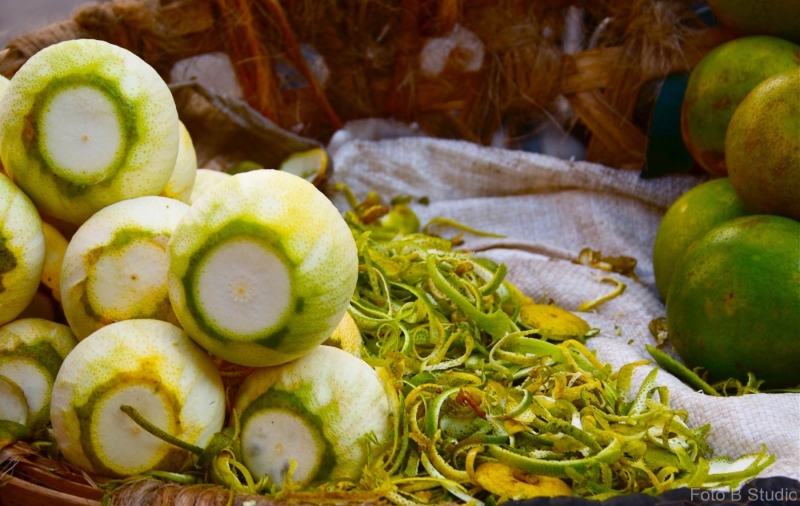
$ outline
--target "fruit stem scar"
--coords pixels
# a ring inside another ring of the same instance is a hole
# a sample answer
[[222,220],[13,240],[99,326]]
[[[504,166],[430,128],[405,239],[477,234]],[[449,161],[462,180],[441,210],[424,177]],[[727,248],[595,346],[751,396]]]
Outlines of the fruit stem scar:
[[143,429],[152,435],[172,445],[198,455],[203,454],[203,448],[191,444],[181,440],[157,427],[144,418],[136,409],[129,405],[123,405],[119,408],[134,421],[138,425]]

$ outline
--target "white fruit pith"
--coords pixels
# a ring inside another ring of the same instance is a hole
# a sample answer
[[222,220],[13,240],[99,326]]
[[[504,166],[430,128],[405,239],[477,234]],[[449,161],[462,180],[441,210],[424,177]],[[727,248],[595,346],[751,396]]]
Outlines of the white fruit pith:
[[139,197],[114,204],[102,209],[80,227],[67,247],[62,266],[61,283],[61,298],[66,318],[80,340],[98,329],[113,322],[136,318],[157,319],[178,324],[170,304],[167,287],[167,273],[169,262],[167,244],[176,225],[188,208],[185,203],[163,197]]
[[218,184],[231,176],[226,173],[209,169],[197,169],[193,188],[192,189],[189,203],[193,204],[197,202],[214,187]]
[[209,356],[192,342],[180,329],[168,323],[156,320],[129,320],[104,327],[79,343],[63,364],[55,383],[51,405],[51,416],[57,444],[68,461],[88,471],[111,476],[128,476],[155,469],[177,471],[187,464],[188,454],[146,432],[119,408],[128,404],[152,424],[166,432],[193,445],[204,447],[214,433],[221,429],[225,414],[224,392],[220,376]]
[[41,219],[29,198],[5,176],[0,175],[0,325],[7,323],[17,317],[29,304],[37,290],[42,275],[45,255],[44,238]]
[[[39,119],[42,139],[38,146],[45,163],[51,168],[56,177],[69,181],[77,185],[92,185],[108,179],[113,173],[125,154],[125,139],[123,129],[115,103],[105,92],[93,86],[76,86],[66,88],[60,91],[43,104],[43,110]],[[73,128],[65,130],[64,125],[73,122]]]
[[61,301],[60,286],[61,270],[63,261],[68,244],[68,242],[58,230],[50,224],[43,222],[42,227],[44,235],[45,249],[45,258],[42,279],[42,283],[50,289],[54,299],[59,302]]
[[175,166],[169,180],[162,191],[161,196],[176,199],[190,205],[192,192],[195,182],[197,171],[197,159],[192,140],[188,131],[182,123],[179,123],[180,131],[180,137],[179,148]]
[[178,154],[179,132],[177,112],[169,89],[154,69],[132,53],[122,48],[98,40],[71,40],[42,49],[22,66],[11,81],[0,103],[0,135],[3,139],[0,156],[7,172],[44,213],[79,225],[101,208],[118,201],[145,195],[159,195],[170,177]]
[[88,430],[92,435],[92,448],[96,450],[98,460],[106,464],[109,469],[120,475],[133,474],[131,470],[156,468],[160,462],[171,459],[179,464],[181,459],[174,448],[143,430],[119,408],[125,405],[133,405],[141,415],[156,426],[173,435],[177,430],[176,407],[165,389],[161,389],[156,381],[132,382],[128,384],[122,383],[116,388],[97,396],[93,405],[94,412],[89,416]]
[[29,411],[26,398],[23,391],[14,381],[0,375],[0,420],[7,420],[24,425],[28,424]]
[[328,163],[328,157],[325,149],[315,149],[293,154],[283,161],[280,167],[280,170],[299,176],[311,182],[323,176],[326,170]]
[[230,331],[235,334],[252,335],[283,321],[290,311],[291,298],[291,281],[289,272],[279,252],[274,252],[269,244],[239,236],[218,245],[203,258],[198,266],[196,297],[199,308],[217,328],[218,332]]
[[49,408],[53,383],[63,361],[77,343],[76,339],[68,327],[42,319],[31,318],[18,320],[0,328],[0,375],[9,379],[21,388],[24,393],[29,414],[28,420],[31,426],[41,426],[49,420]]
[[344,220],[326,197],[309,183],[296,176],[273,170],[259,170],[232,176],[215,187],[189,210],[176,228],[169,243],[170,259],[169,285],[170,299],[181,325],[191,337],[210,352],[231,362],[251,366],[277,365],[298,358],[328,338],[343,316],[354,290],[357,276],[357,257],[354,239]]
[[391,412],[383,384],[370,366],[342,350],[326,346],[319,346],[298,360],[283,365],[256,370],[243,384],[233,407],[241,417],[242,435],[241,446],[244,463],[255,476],[268,475],[273,482],[281,486],[293,459],[297,465],[292,480],[304,486],[338,479],[358,480],[371,451],[381,451],[380,445],[368,446],[367,438],[372,437],[384,442],[391,426]]

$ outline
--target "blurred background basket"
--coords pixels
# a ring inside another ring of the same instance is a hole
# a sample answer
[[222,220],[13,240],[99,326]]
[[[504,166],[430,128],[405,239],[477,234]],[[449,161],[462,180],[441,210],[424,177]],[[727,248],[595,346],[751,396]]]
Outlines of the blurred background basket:
[[[243,98],[253,109],[285,130],[324,143],[348,121],[365,118],[394,118],[423,134],[509,148],[530,148],[541,129],[555,125],[582,143],[586,160],[620,168],[642,170],[647,151],[650,117],[657,88],[647,85],[670,74],[688,72],[709,50],[733,37],[723,27],[708,27],[697,13],[697,3],[686,0],[289,0],[120,0],[83,5],[69,19],[15,38],[0,54],[0,72],[8,78],[39,49],[64,40],[86,38],[103,39],[131,50],[151,64],[169,83],[195,76],[191,72],[212,75],[213,87]],[[186,123],[193,135],[199,128]]]

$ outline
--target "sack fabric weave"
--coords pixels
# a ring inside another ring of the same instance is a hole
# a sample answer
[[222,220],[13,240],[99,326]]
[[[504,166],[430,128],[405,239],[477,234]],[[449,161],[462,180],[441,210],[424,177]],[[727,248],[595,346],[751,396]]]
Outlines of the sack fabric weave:
[[[509,280],[537,301],[544,297],[573,312],[583,302],[610,292],[615,286],[598,281],[600,276],[616,277],[628,286],[623,294],[589,313],[576,313],[601,332],[586,343],[602,360],[617,368],[629,362],[650,358],[644,345],[656,344],[647,327],[651,320],[665,315],[665,308],[656,291],[651,258],[654,240],[661,218],[674,200],[705,179],[690,174],[643,181],[636,172],[619,170],[584,162],[573,162],[525,152],[483,147],[465,142],[413,137],[378,141],[352,140],[341,145],[334,153],[334,182],[345,182],[362,199],[370,189],[387,199],[397,195],[428,196],[430,205],[412,205],[423,223],[437,215],[454,219],[477,229],[502,234],[505,238],[483,238],[466,235],[463,246],[497,262],[507,263]],[[669,387],[671,406],[689,411],[689,427],[712,423],[708,440],[716,455],[738,456],[760,451],[762,443],[778,458],[761,476],[785,476],[800,480],[800,394],[754,394],[737,397],[712,397],[696,392],[663,370],[658,373],[657,384]],[[612,256],[626,255],[638,259],[636,273],[641,282],[571,262],[586,246]],[[638,367],[632,387],[634,393],[652,366]],[[336,205],[342,210],[348,208],[343,195],[332,193]],[[435,229],[440,235],[455,236],[455,230]]]

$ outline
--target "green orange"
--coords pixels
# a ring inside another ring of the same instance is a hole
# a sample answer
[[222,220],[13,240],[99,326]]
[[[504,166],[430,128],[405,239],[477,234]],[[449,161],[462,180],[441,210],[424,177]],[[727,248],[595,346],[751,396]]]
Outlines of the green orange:
[[688,82],[681,113],[681,129],[685,145],[697,162],[709,173],[721,176],[727,175],[725,152],[725,137],[731,117],[738,106],[749,92],[765,79],[800,65],[800,46],[779,38],[764,36],[752,36],[733,40],[714,49],[694,69]]
[[720,178],[703,183],[691,189],[675,201],[664,216],[658,230],[654,244],[653,263],[656,284],[662,299],[666,301],[673,274],[679,264],[684,253],[690,244],[721,223],[747,214],[745,207],[734,191],[729,178]]
[[715,228],[690,246],[674,274],[667,303],[667,318],[670,338],[679,355],[690,368],[701,366],[706,369],[711,382],[731,378],[746,380],[748,371],[765,380],[764,388],[785,388],[800,385],[800,241],[800,223],[784,217],[765,215],[753,215],[730,220]]
[[754,35],[758,34],[771,35],[788,39],[800,43],[800,11],[796,0],[709,0],[708,4],[722,24],[737,31],[741,35]]
[[800,65],[792,70],[775,75],[758,85],[744,100],[734,114],[726,138],[726,158],[732,185],[744,204],[754,213],[775,214],[800,220]]

